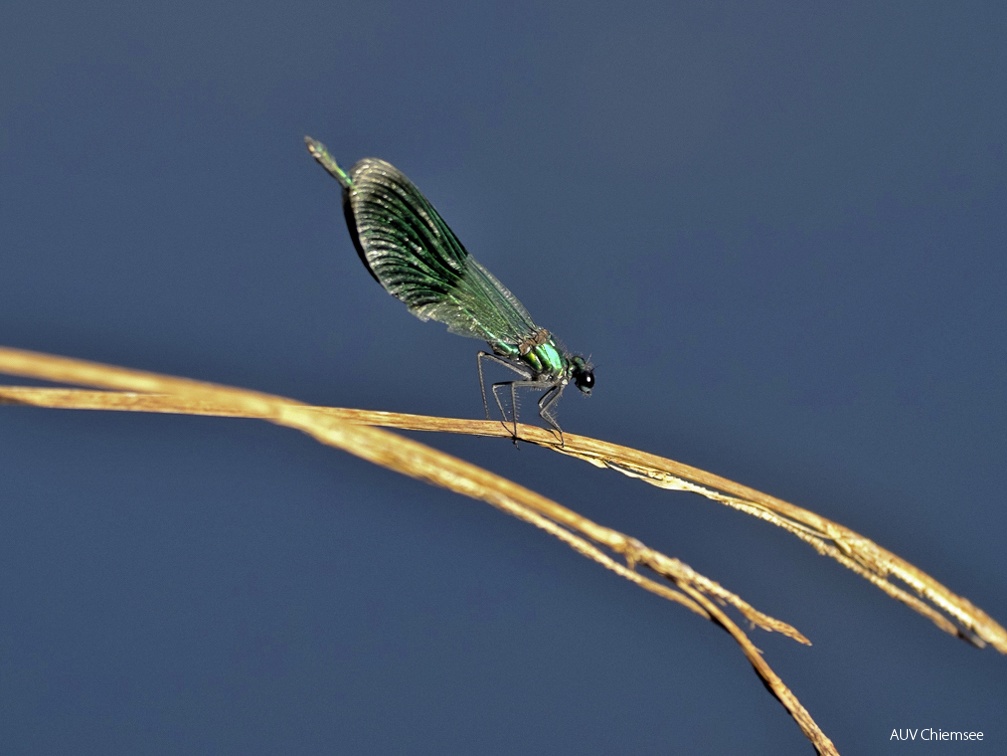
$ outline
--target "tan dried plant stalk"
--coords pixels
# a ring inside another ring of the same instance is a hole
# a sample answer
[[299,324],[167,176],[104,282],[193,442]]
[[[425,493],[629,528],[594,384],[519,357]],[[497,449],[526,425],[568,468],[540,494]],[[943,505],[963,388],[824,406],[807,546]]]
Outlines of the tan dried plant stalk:
[[[837,753],[835,747],[737,624],[720,607],[730,606],[752,625],[783,634],[806,645],[809,641],[790,625],[761,613],[739,597],[680,561],[644,545],[640,540],[594,522],[518,484],[425,445],[371,426],[508,437],[511,432],[499,423],[309,406],[286,398],[236,388],[49,355],[0,347],[0,373],[61,383],[102,388],[106,391],[0,386],[0,403],[67,409],[113,410],[253,418],[300,430],[322,442],[401,473],[490,504],[553,535],[578,552],[646,590],[678,603],[729,631],[761,679],[820,753]],[[564,444],[544,429],[518,425],[520,439],[644,481],[661,488],[692,492],[777,525],[834,559],[925,616],[944,630],[980,646],[988,644],[1007,654],[1007,631],[988,615],[917,568],[850,529],[801,508],[707,472],[668,459],[586,437],[565,434]],[[640,573],[643,566],[652,576]]]

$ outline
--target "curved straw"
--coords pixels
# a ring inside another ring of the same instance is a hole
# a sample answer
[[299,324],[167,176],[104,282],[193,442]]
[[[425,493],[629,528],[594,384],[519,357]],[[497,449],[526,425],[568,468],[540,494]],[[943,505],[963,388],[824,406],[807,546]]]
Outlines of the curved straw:
[[[301,430],[321,441],[397,471],[489,503],[552,534],[577,551],[649,591],[680,604],[725,628],[734,638],[768,688],[785,707],[820,753],[836,753],[833,745],[739,627],[717,605],[719,601],[733,607],[752,623],[807,644],[803,635],[785,623],[760,613],[734,594],[675,559],[649,548],[638,540],[594,522],[523,487],[459,459],[368,425],[510,437],[513,430],[498,423],[315,407],[268,394],[42,354],[0,347],[0,372],[58,382],[102,387],[113,391],[0,387],[0,403],[66,408],[160,412],[254,418]],[[843,564],[950,632],[980,646],[987,644],[1007,654],[1007,631],[974,605],[953,593],[925,573],[852,530],[796,506],[699,469],[640,451],[566,433],[563,447],[544,429],[519,426],[521,439],[664,488],[694,492],[777,525]],[[637,566],[647,567],[658,579],[639,574]],[[888,581],[897,578],[917,595]]]

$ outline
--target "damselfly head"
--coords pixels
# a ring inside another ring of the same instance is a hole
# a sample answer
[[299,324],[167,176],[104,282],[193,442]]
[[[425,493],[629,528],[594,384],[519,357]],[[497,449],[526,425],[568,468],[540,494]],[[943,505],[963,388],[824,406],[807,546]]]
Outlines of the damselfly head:
[[582,356],[573,356],[571,359],[571,378],[578,389],[586,395],[590,395],[595,383],[593,368]]

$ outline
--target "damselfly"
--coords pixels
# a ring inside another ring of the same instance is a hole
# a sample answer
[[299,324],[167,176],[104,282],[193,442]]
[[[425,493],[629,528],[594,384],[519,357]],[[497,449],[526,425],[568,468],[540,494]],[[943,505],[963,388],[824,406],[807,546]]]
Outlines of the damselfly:
[[366,267],[385,290],[406,304],[415,317],[443,322],[452,333],[485,340],[493,351],[477,353],[477,364],[484,408],[489,417],[482,366],[487,359],[518,373],[519,380],[494,383],[490,389],[506,424],[507,416],[500,392],[509,392],[513,435],[517,435],[517,389],[530,388],[545,391],[538,402],[539,416],[562,437],[562,431],[554,417],[555,405],[570,382],[588,396],[595,383],[593,368],[581,355],[572,355],[560,346],[550,332],[536,325],[522,303],[469,253],[427,199],[406,176],[388,162],[373,158],[360,159],[348,172],[341,168],[322,143],[306,136],[308,151],[342,185],[344,214],[354,246]]

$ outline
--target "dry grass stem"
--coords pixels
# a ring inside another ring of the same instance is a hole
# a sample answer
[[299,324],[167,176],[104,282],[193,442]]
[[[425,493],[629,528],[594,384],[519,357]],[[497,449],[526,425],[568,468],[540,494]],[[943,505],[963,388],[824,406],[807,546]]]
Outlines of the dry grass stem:
[[[958,596],[926,573],[851,529],[797,506],[700,469],[625,447],[568,433],[562,447],[551,433],[540,428],[520,425],[521,439],[666,489],[696,493],[785,529],[825,556],[830,557],[927,618],[943,630],[981,647],[987,644],[1007,654],[1007,630],[964,597]],[[96,392],[64,389],[35,389],[10,387],[0,390],[0,401],[62,408],[120,410],[269,418],[269,413],[254,414],[248,404],[237,410],[232,403],[190,398],[181,406],[176,395]],[[452,419],[383,412],[307,406],[283,399],[290,406],[355,423],[421,431],[437,431],[509,438],[510,431],[497,422]],[[733,605],[755,624],[806,642],[798,632],[786,624],[762,614],[714,582],[694,573],[689,580],[710,595]],[[624,549],[622,541],[596,529],[593,536],[608,547],[672,580],[689,575],[689,567],[643,547],[637,555]],[[566,510],[553,513],[569,526],[584,519]],[[915,595],[888,579],[894,578],[915,591]]]
[[[261,419],[305,432],[319,441],[407,475],[486,502],[553,535],[578,552],[646,590],[676,602],[729,631],[758,674],[821,753],[836,753],[835,748],[743,631],[717,605],[732,605],[749,623],[808,644],[807,639],[791,626],[757,611],[739,597],[679,561],[649,548],[634,538],[594,522],[526,488],[452,456],[372,426],[508,437],[511,431],[498,423],[308,406],[286,398],[236,388],[54,356],[0,347],[0,372],[55,382],[96,387],[105,391],[0,386],[0,403],[71,409],[92,409],[223,416]],[[848,528],[796,506],[699,469],[633,449],[567,433],[563,445],[547,430],[519,425],[519,438],[666,489],[692,492],[777,525],[856,572],[949,632],[1007,654],[1007,631],[979,609],[910,564]],[[635,567],[642,564],[667,583],[639,574]],[[889,581],[895,578],[917,595]]]

